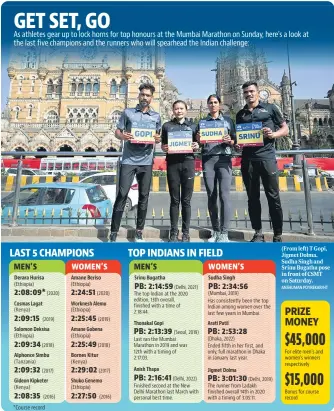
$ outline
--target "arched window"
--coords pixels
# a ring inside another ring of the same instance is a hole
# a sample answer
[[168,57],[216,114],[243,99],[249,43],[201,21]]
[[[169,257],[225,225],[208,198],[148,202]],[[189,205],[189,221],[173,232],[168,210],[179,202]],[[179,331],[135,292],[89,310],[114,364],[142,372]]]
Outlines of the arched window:
[[58,80],[58,82],[55,89],[56,95],[60,96],[62,93],[62,84],[61,80]]
[[318,122],[317,118],[314,118],[313,121],[314,126],[317,126],[318,124]]
[[53,82],[50,78],[47,83],[47,94],[52,94],[54,89]]
[[31,90],[29,90],[33,93],[34,92],[35,84],[35,79],[33,78],[31,82]]
[[328,123],[329,127],[332,127],[332,119],[329,119]]
[[147,76],[142,76],[140,79],[140,84],[152,84],[152,80]]
[[88,83],[86,83],[85,87],[85,91],[86,95],[90,95],[90,93],[92,90],[92,85],[89,81]]
[[60,148],[56,151],[61,152],[65,151],[69,152],[73,152],[74,151],[72,147],[66,144],[65,144],[60,147],[58,147]]
[[21,74],[20,76],[17,77],[18,83],[18,93],[21,93],[22,91],[23,82],[24,78]]
[[124,96],[123,97],[126,95],[127,87],[126,81],[123,78],[122,80],[119,87],[119,92],[120,96]]
[[82,95],[82,94],[84,90],[84,85],[83,83],[79,83],[78,86],[78,95]]
[[152,69],[152,63],[153,61],[152,54],[150,51],[146,51],[142,50],[140,56],[140,68],[143,69]]
[[25,149],[23,147],[17,146],[19,147],[15,147],[14,150],[14,151],[19,152],[25,152]]
[[69,107],[67,111],[67,118],[69,123],[72,124],[84,124],[97,123],[98,113],[98,107],[79,107],[77,108],[73,107]]
[[100,92],[99,91],[100,86],[98,82],[95,82],[93,85],[93,94],[96,95]]
[[19,114],[21,110],[22,109],[18,106],[17,106],[13,108],[13,110],[15,113],[15,120],[18,120],[19,118]]
[[76,92],[76,84],[77,83],[73,82],[71,84],[71,94]]
[[319,126],[323,126],[323,122],[322,119],[319,119]]
[[118,111],[114,111],[109,117],[110,121],[112,124],[112,125],[116,127],[120,118],[121,114],[121,112],[117,110]]
[[115,96],[117,92],[117,84],[115,80],[113,79],[110,85],[110,94]]
[[25,68],[29,68],[31,69],[36,68],[36,62],[37,58],[35,50],[31,49],[29,50],[28,50],[26,55],[25,56],[25,65],[24,63]]
[[32,116],[33,106],[34,105],[30,104],[28,106],[28,118],[31,118]]
[[46,117],[46,123],[49,124],[57,124],[59,122],[59,118],[57,113],[53,110],[49,111]]

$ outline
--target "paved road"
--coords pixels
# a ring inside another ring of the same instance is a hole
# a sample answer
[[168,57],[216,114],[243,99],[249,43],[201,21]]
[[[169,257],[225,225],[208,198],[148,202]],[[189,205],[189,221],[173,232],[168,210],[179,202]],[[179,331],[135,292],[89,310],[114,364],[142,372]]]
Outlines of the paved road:
[[[304,193],[293,192],[293,193],[288,192],[286,193],[281,193],[281,198],[284,215],[284,220],[288,221],[290,212],[292,220],[298,220],[298,222],[292,224],[294,230],[300,227],[299,218],[299,213],[301,213],[304,225],[306,226],[306,210]],[[312,192],[311,197],[314,222],[320,221],[320,216],[322,213],[324,221],[331,222],[331,214],[334,213],[334,190],[327,192]],[[148,214],[150,218],[152,214],[152,209],[154,209],[156,215],[155,220],[159,219],[161,214],[161,210],[164,209],[164,218],[169,219],[169,193],[151,193],[149,201]],[[192,220],[197,218],[198,208],[202,219],[207,217],[207,198],[206,193],[194,193],[192,203]],[[244,214],[247,209],[247,196],[245,192],[231,192],[233,214],[233,218],[237,209],[239,219],[244,220]],[[264,220],[268,220],[269,213],[267,201],[264,193],[261,192],[262,215]],[[326,232],[334,231],[331,224],[325,224],[324,228]],[[289,223],[285,223],[284,231],[290,231],[290,227]],[[314,224],[318,230],[321,230],[321,223]],[[244,227],[244,221],[238,223],[238,227]],[[233,221],[230,226],[235,228],[235,222]],[[269,224],[264,224],[264,228],[269,228]]]
[[[292,225],[294,231],[300,229],[299,216],[299,212],[303,220],[303,226],[306,226],[306,215],[305,198],[303,192],[281,192],[281,198],[284,214],[284,220],[288,221],[290,212],[292,220],[299,220]],[[332,213],[334,216],[334,190],[326,192],[312,192],[311,196],[313,213],[313,217],[317,231],[321,231],[320,216],[323,215],[324,221],[330,222]],[[163,224],[169,225],[169,193],[160,192],[150,194],[147,218],[150,224],[153,208],[155,212],[155,224],[161,222],[161,212],[163,208],[164,220]],[[192,223],[197,226],[197,215],[199,209],[202,226],[206,223],[207,209],[207,198],[206,193],[193,193],[192,208]],[[231,192],[233,215],[234,216],[237,209],[239,221],[238,225],[239,229],[244,227],[244,214],[247,209],[247,196],[245,192]],[[262,215],[264,220],[268,220],[268,207],[265,194],[261,191]],[[332,224],[324,224],[324,231],[329,232],[333,232]],[[287,222],[284,227],[285,231],[290,231],[290,224]],[[134,216],[134,212],[129,212],[129,224]],[[269,223],[264,223],[264,229],[269,229]],[[235,221],[233,221],[230,227],[236,227]],[[1,192],[2,198],[9,193]],[[250,226],[248,221],[248,228]]]

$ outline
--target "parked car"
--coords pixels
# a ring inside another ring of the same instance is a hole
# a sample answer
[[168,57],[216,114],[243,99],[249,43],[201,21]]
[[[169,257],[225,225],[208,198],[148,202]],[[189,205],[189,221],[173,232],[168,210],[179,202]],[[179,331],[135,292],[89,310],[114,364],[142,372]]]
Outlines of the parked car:
[[[98,184],[102,186],[107,194],[108,197],[112,202],[114,204],[116,196],[116,172],[100,172],[102,173],[97,173],[93,175],[80,180],[80,183],[89,183]],[[125,211],[129,211],[138,205],[138,184],[136,178],[134,179],[129,192],[125,208]]]
[[79,174],[81,181],[84,178],[91,176],[95,174],[97,174],[96,170],[94,171],[85,171],[80,174]]
[[[22,170],[22,176],[48,176],[44,172],[39,170],[35,170],[24,168]],[[10,176],[16,176],[17,174],[17,168],[9,168],[7,171],[7,175]]]
[[[22,175],[25,176],[32,176],[30,177],[37,176],[48,176],[43,171],[37,170],[33,170],[29,168],[22,168]],[[16,176],[17,174],[17,168],[9,168],[7,171],[7,175],[10,176]]]
[[[19,202],[19,213],[18,224],[78,224],[99,225],[107,223],[111,216],[112,204],[110,200],[101,186],[94,184],[66,183],[43,183],[39,184],[30,184],[25,186],[20,189]],[[14,193],[11,193],[1,201],[2,213],[1,217],[2,223],[7,223],[11,221]]]
[[325,171],[321,171],[320,174],[322,177],[326,177],[327,183],[329,188],[333,188],[334,190],[334,177],[329,173]]

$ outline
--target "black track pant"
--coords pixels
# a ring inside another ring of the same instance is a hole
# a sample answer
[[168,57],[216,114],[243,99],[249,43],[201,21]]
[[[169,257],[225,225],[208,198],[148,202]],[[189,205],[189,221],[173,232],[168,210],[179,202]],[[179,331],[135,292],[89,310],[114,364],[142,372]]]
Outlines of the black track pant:
[[[203,176],[208,198],[208,206],[212,227],[214,231],[218,231],[223,233],[227,233],[229,228],[231,213],[231,208],[230,193],[232,177],[232,168],[231,159],[228,157],[213,156],[203,160]],[[220,222],[218,215],[218,207],[217,203],[218,195],[218,189],[219,187],[220,211]]]
[[152,175],[152,165],[128,165],[126,164],[121,166],[120,170],[119,185],[118,191],[113,210],[111,226],[111,232],[118,232],[129,191],[133,182],[134,176],[136,176],[138,184],[139,193],[137,213],[137,230],[143,230],[145,223]]
[[176,233],[178,229],[179,207],[181,199],[182,213],[182,232],[188,235],[191,216],[191,200],[193,192],[195,171],[195,164],[194,159],[185,159],[184,161],[173,164],[167,164],[167,178],[170,196],[170,210],[171,232]]
[[277,167],[276,160],[260,160],[262,161],[243,160],[241,166],[241,170],[248,197],[248,210],[253,230],[259,230],[262,228],[261,215],[260,190],[260,178],[261,178],[267,199],[269,208],[269,212],[273,226],[274,234],[278,235],[282,234],[283,222],[283,214],[279,194],[279,188],[277,174]]

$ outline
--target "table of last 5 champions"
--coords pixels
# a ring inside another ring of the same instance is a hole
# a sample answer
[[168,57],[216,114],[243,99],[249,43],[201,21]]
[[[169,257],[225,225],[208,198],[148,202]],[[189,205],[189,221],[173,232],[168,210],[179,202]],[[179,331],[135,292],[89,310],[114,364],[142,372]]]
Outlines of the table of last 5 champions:
[[[275,247],[273,259],[251,258],[243,246],[243,259],[228,258],[232,253],[216,247],[153,248],[148,245],[142,248],[130,249],[123,244],[117,245],[118,259],[104,258],[110,255],[109,245],[87,248],[43,248],[43,244],[35,247],[6,244],[3,248],[2,292],[2,396],[18,410],[48,409],[53,406],[70,408],[78,404],[89,404],[94,407],[119,406],[134,410],[142,404],[159,406],[171,404],[196,405],[205,408],[213,404],[221,404],[227,409],[231,406],[249,407],[267,404],[268,409],[283,409],[298,405],[313,405],[317,409],[331,401],[331,328],[330,317],[332,294],[328,294],[333,247],[328,246],[297,246],[294,253]],[[298,265],[293,265],[295,256],[298,256]],[[234,251],[233,245],[226,248]]]

